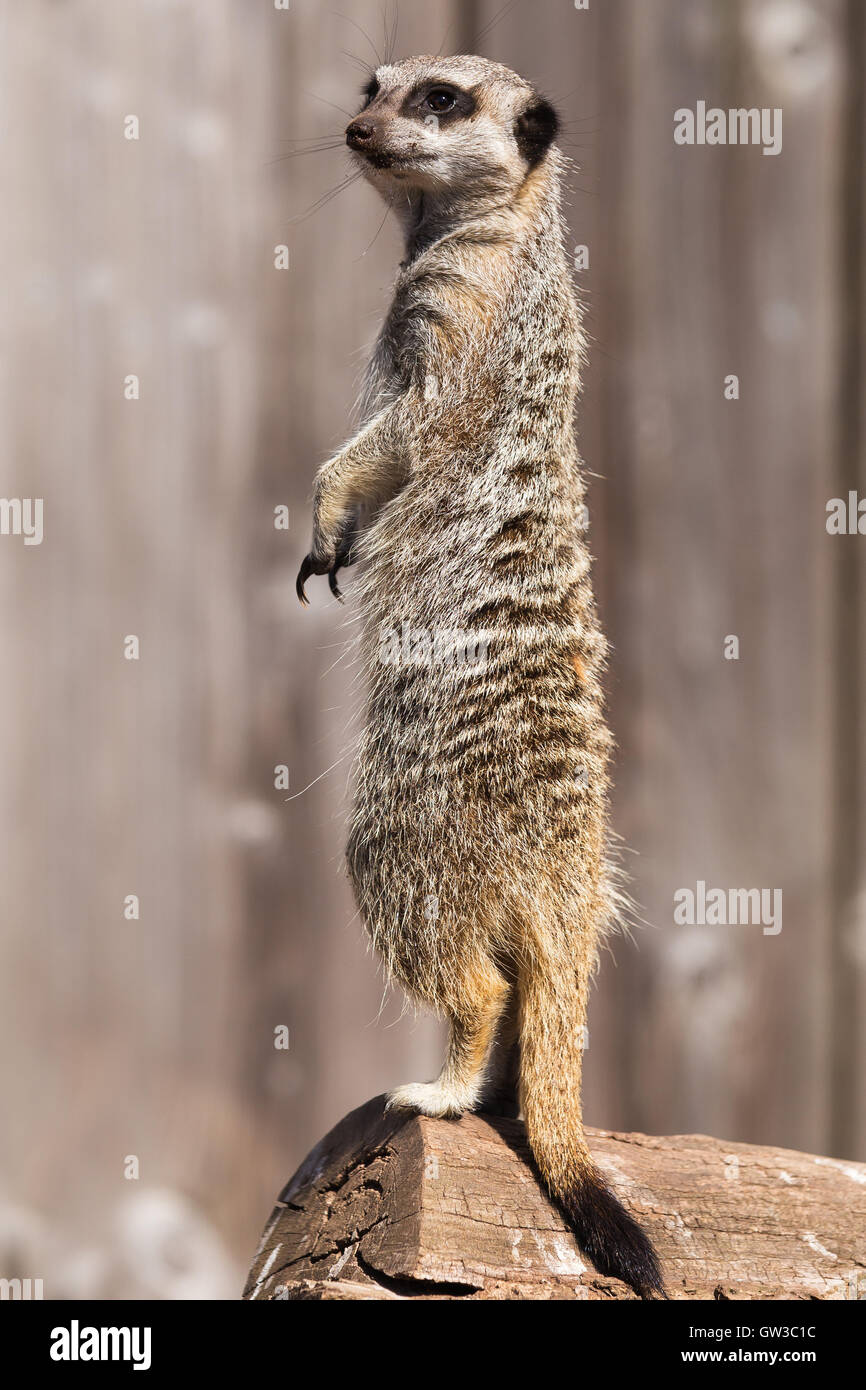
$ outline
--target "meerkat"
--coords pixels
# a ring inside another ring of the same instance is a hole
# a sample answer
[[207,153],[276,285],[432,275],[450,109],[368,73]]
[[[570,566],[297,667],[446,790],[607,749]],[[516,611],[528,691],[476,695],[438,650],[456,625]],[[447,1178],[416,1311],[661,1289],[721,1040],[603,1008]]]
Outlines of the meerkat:
[[336,595],[338,568],[359,559],[360,646],[368,690],[346,860],[357,904],[390,977],[448,1019],[448,1057],[437,1081],[404,1085],[390,1093],[388,1106],[446,1118],[505,1101],[515,1070],[528,1139],[541,1177],[599,1271],[623,1279],[645,1298],[665,1293],[654,1248],[593,1164],[583,1131],[580,1092],[588,991],[601,937],[616,918],[618,894],[606,851],[609,749],[601,682],[607,649],[596,616],[582,522],[584,496],[573,418],[584,349],[579,310],[564,249],[558,120],[552,105],[512,70],[477,56],[411,58],[378,67],[345,134],[354,159],[402,223],[406,252],[367,374],[360,431],[315,476],[313,542],[297,577],[301,601],[310,575],[327,575]]

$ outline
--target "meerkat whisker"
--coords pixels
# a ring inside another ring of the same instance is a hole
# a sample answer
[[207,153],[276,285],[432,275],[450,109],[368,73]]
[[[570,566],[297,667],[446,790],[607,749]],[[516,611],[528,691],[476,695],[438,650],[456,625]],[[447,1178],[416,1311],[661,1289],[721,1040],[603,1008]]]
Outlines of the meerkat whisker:
[[305,91],[305,94],[310,96],[314,99],[345,116],[349,119],[352,119],[352,113],[329,100],[324,98],[313,92]]
[[362,59],[357,55],[351,53],[346,50],[341,50],[341,55],[356,66],[361,71],[367,75],[371,75],[373,71],[369,63]]
[[508,0],[485,26],[480,30],[476,36],[476,43],[479,44],[488,36],[497,25],[511,13],[519,2],[519,0]]
[[366,31],[355,19],[340,12],[331,10],[332,14],[350,24],[361,34],[369,46],[376,60],[377,68],[382,66],[383,60],[378,51],[370,36]]
[[375,234],[371,241],[357,260],[361,260],[369,253],[382,231],[388,218],[389,213],[393,210],[394,194],[389,201]]
[[302,214],[292,219],[290,225],[298,225],[307,219],[326,205],[352,184],[359,180],[361,174],[356,172],[349,176],[345,180],[322,196],[308,209]]
[[344,141],[327,143],[305,149],[286,152],[267,162],[266,167],[304,156],[302,155],[320,154],[344,148]]

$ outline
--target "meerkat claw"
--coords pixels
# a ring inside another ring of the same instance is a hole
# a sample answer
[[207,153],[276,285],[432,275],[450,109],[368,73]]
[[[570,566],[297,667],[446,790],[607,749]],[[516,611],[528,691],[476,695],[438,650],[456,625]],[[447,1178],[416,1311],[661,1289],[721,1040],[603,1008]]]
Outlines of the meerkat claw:
[[304,606],[309,604],[305,591],[305,584],[310,575],[320,575],[328,572],[331,567],[331,561],[317,561],[312,553],[305,556],[300,567],[296,583],[296,591],[300,601]]
[[296,592],[299,600],[303,606],[309,606],[309,601],[305,592],[305,583],[312,573],[312,567],[309,555],[304,558],[300,567],[296,582]]
[[335,565],[328,573],[329,585],[331,591],[338,601],[342,602],[342,593],[338,586],[336,577],[338,565]]

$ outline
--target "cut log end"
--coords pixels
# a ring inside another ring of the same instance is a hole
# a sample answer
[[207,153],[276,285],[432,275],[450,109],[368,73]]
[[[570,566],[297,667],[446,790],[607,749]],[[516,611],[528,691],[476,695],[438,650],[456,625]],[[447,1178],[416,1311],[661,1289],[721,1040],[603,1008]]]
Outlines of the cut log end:
[[[251,1300],[421,1299],[634,1299],[634,1293],[620,1281],[598,1275],[538,1182],[521,1122],[475,1114],[451,1121],[384,1113],[384,1097],[377,1097],[344,1118],[312,1151],[282,1193],[262,1236],[243,1296]],[[698,1136],[653,1137],[588,1129],[593,1156],[610,1184],[656,1245],[671,1299],[848,1299],[866,1296],[866,1165]]]

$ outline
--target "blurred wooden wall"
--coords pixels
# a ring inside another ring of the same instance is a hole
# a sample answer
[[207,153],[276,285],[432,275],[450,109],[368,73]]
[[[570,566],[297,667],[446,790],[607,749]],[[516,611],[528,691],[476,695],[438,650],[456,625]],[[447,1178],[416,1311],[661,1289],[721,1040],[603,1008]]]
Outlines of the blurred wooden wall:
[[[383,310],[401,247],[372,192],[360,183],[303,217],[348,171],[341,148],[288,158],[316,137],[339,139],[374,51],[388,44],[394,4],[293,0],[287,13],[264,0],[37,0],[0,6],[0,494],[45,498],[44,544],[0,536],[0,646],[4,673],[0,749],[0,1043],[7,1124],[0,1136],[0,1199],[43,1211],[86,1245],[102,1211],[129,1200],[123,1157],[138,1153],[144,1182],[188,1193],[237,1257],[246,1253],[277,1186],[330,1122],[381,1088],[435,1071],[439,1028],[386,1000],[341,874],[348,734],[358,694],[341,658],[345,616],[317,584],[311,609],[298,609],[293,578],[307,539],[312,471],[344,435],[364,356]],[[826,499],[866,485],[863,433],[863,14],[858,0],[594,0],[584,12],[566,1],[399,0],[396,52],[475,49],[518,68],[559,102],[575,170],[568,209],[574,244],[590,247],[584,287],[592,356],[580,416],[601,613],[611,638],[610,715],[619,745],[615,821],[647,926],[603,963],[591,1016],[586,1109],[591,1123],[661,1132],[696,1130],[862,1158],[866,920],[863,699],[866,653],[863,538],[826,535]],[[783,107],[784,152],[674,146],[673,110],[696,103]],[[712,886],[782,888],[784,928],[673,926],[673,893],[702,879]],[[289,767],[291,801],[273,782],[278,764]],[[123,659],[127,634],[141,637],[140,661]],[[723,659],[726,635],[740,636],[740,661]],[[723,378],[739,375],[740,400],[724,400]],[[289,245],[291,269],[274,269],[274,246]],[[141,920],[123,918],[129,893],[141,896]],[[140,400],[123,399],[127,374],[140,376]],[[277,505],[290,507],[289,532],[273,528]],[[127,115],[140,117],[140,139],[123,138]],[[290,1028],[289,1052],[273,1048],[279,1024]]]

